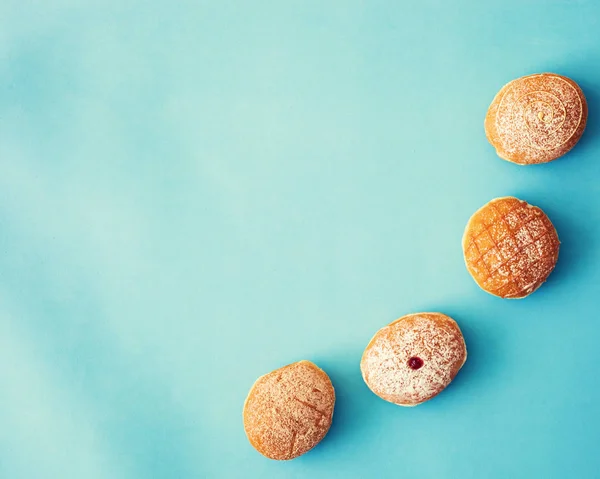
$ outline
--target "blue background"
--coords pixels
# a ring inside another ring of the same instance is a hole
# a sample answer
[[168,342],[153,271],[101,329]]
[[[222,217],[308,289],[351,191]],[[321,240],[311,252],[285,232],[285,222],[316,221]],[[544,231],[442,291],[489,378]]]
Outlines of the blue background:
[[[599,290],[600,279],[600,4],[597,0],[411,1],[232,1],[3,0],[0,4],[0,477],[9,479],[251,478],[600,478]],[[461,247],[462,230],[471,214],[491,198],[513,194],[545,209],[563,241],[558,266],[546,285],[524,301],[504,301],[481,292],[464,268]],[[363,349],[376,330],[405,313],[442,310],[460,322],[470,357],[454,383],[440,396],[419,408],[403,409],[378,399],[363,384],[358,366]],[[510,79],[545,70],[570,76],[582,86],[591,109],[586,134],[570,155],[546,165],[521,168],[498,159],[483,135],[483,117],[495,93]],[[338,396],[331,432],[316,449],[292,462],[270,462],[252,449],[243,432],[241,413],[246,394],[257,376],[299,359],[310,359],[329,372]]]

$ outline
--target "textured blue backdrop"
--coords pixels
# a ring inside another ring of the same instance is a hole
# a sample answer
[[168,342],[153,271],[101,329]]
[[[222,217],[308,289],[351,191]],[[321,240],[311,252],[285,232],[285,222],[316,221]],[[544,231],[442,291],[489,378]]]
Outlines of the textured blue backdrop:
[[[600,4],[597,0],[411,1],[241,1],[1,0],[0,5],[0,477],[9,479],[340,478],[600,478],[600,413],[598,293],[600,282]],[[563,243],[558,268],[543,288],[523,301],[501,301],[479,290],[464,268],[460,240],[468,216],[492,197],[514,195],[544,208],[556,226]],[[364,347],[377,329],[404,313],[435,309],[453,316],[464,330],[470,359],[453,384],[438,398],[415,409],[401,409],[378,399],[363,385],[358,365]],[[549,165],[522,168],[499,160],[483,135],[483,115],[499,87],[517,76],[549,70],[572,77],[582,86],[590,105],[589,129],[571,154]],[[290,463],[271,462],[254,451],[243,435],[241,407],[253,380],[270,370],[305,357],[329,372],[338,395],[333,428],[318,448]]]

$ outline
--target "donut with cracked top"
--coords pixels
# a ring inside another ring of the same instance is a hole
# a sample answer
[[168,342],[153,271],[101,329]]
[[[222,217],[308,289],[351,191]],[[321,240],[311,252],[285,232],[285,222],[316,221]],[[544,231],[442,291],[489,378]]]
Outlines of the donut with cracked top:
[[558,259],[560,242],[556,230],[547,215],[539,208],[513,197],[503,197],[492,200],[473,214],[465,229],[462,244],[465,263],[468,271],[479,286],[488,293],[503,298],[524,298],[539,288],[546,280],[554,268]]
[[487,112],[484,124],[486,136],[501,158],[520,165],[526,165],[544,163],[554,160],[570,151],[580,139],[586,127],[588,109],[585,97],[579,85],[569,78],[553,73],[541,73],[518,78],[505,85],[494,98]]
[[335,392],[329,376],[312,362],[303,360],[280,368],[258,378],[252,387],[245,402],[243,410],[243,421],[246,434],[252,446],[260,453],[268,458],[278,460],[287,460],[295,458],[307,452],[318,444],[326,435],[331,425],[335,400]]
[[441,313],[416,313],[401,317],[378,331],[371,340],[364,351],[360,365],[363,379],[372,392],[385,400],[401,406],[415,406],[433,398],[444,390],[454,378],[465,362],[467,357],[466,345],[461,330],[453,319]]

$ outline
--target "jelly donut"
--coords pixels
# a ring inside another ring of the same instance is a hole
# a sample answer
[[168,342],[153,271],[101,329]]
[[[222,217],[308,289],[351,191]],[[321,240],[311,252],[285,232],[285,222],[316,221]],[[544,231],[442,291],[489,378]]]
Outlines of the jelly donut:
[[375,394],[385,400],[401,406],[416,406],[436,396],[448,386],[466,361],[467,353],[463,336],[457,324],[452,318],[440,313],[417,313],[401,317],[378,331],[367,346],[363,354],[360,367],[364,381]]
[[542,73],[523,77],[512,81],[504,86],[495,97],[488,109],[484,124],[487,138],[501,158],[518,164],[525,165],[549,162],[567,153],[580,139],[585,129],[588,112],[585,96],[577,83],[566,77],[551,73]]
[[552,223],[542,210],[514,197],[505,197],[492,200],[477,211],[470,219],[465,230],[462,243],[464,258],[467,269],[478,285],[487,292],[502,298],[521,298],[526,297],[542,285],[554,268],[558,258],[560,244],[557,233]]
[[244,404],[243,417],[245,432],[252,446],[259,452],[268,458],[278,460],[287,460],[295,458],[305,453],[317,445],[326,435],[331,425],[335,400],[334,388],[327,374],[310,361],[302,360],[271,372],[259,378],[252,387]]

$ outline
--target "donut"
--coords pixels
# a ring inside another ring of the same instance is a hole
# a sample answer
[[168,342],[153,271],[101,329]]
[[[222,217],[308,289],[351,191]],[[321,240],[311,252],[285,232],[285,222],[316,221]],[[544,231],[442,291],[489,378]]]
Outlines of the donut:
[[466,347],[462,333],[457,324],[452,318],[440,313],[414,313],[400,318],[379,330],[370,341],[363,354],[360,366],[364,381],[373,393],[385,400],[401,406],[416,406],[436,396],[448,386],[466,361],[467,355]]
[[462,243],[464,258],[467,269],[478,285],[487,292],[502,298],[522,298],[528,296],[543,284],[554,268],[558,258],[560,244],[556,230],[546,214],[539,208],[513,197],[505,197],[492,200],[477,211],[470,219],[465,230]]
[[580,87],[572,79],[552,73],[542,73],[519,78],[508,83],[500,90],[493,100],[487,112],[484,124],[487,138],[501,158],[520,165],[525,165],[549,162],[563,155],[573,148],[582,136],[586,125],[588,110],[586,99]]
[[265,457],[276,460],[287,460],[295,458],[305,453],[317,445],[326,435],[331,425],[335,400],[334,388],[327,374],[310,361],[302,360],[278,369],[260,377],[251,388],[243,408],[243,420],[245,432],[251,445]]

